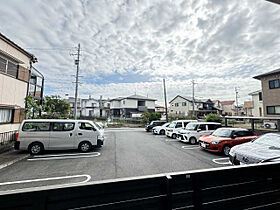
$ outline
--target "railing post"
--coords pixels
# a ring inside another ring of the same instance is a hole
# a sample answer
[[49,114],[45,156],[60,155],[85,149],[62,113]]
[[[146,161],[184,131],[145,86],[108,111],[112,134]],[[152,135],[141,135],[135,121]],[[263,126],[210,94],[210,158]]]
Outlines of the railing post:
[[166,198],[167,202],[167,210],[172,210],[172,199],[173,201],[172,196],[172,177],[170,175],[166,175],[166,185],[167,199]]
[[251,126],[253,133],[255,129],[254,128],[254,119],[251,119]]

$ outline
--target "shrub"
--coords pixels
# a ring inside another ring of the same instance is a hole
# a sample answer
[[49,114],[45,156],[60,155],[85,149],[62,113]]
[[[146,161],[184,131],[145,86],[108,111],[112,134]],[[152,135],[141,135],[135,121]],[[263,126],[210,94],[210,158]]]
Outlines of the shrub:
[[222,119],[220,115],[211,113],[207,115],[206,118],[206,122],[216,122],[221,123],[222,121]]

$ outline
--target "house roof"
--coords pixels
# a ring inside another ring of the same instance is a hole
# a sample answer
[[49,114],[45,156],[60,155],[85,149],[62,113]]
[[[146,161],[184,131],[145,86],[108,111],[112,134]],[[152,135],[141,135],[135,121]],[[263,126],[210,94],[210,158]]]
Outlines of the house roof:
[[259,92],[263,92],[261,90],[257,90],[257,91],[252,92],[247,95],[255,95],[261,93]]
[[235,101],[234,100],[231,100],[227,101],[221,101],[221,104],[224,105],[230,105],[234,104]]
[[253,77],[255,79],[261,79],[263,77],[271,75],[280,74],[280,68],[269,72],[258,75]]
[[0,39],[1,39],[9,44],[21,52],[27,56],[31,59],[33,63],[37,62],[37,58],[32,54],[28,52],[12,41],[1,33],[0,34]]
[[127,97],[119,97],[109,100],[112,101],[120,101],[124,99],[134,99],[141,100],[152,101],[156,101],[156,99],[149,98],[144,96],[138,95],[134,94],[136,95],[132,95]]
[[[177,96],[172,99],[169,103],[170,103],[175,99],[178,97],[180,97],[190,102],[192,102],[193,101],[192,97],[186,96],[177,95]],[[209,99],[201,99],[195,98],[194,101],[197,103],[204,103],[213,102]]]

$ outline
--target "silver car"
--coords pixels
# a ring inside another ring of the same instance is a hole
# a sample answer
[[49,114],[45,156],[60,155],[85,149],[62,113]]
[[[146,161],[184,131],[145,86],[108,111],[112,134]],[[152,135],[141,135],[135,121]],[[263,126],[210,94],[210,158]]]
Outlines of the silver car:
[[230,151],[229,156],[231,163],[235,165],[246,164],[252,164],[256,163],[269,162],[280,161],[280,133],[269,133],[263,135],[256,139],[250,142],[239,145],[232,147]]

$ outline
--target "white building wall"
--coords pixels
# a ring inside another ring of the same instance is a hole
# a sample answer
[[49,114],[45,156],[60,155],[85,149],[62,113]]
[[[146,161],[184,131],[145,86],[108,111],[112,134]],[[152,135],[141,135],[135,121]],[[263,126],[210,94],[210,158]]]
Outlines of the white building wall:
[[[263,114],[263,102],[261,101],[259,101],[259,94],[255,94],[257,95],[252,95],[252,99],[254,106],[254,108],[252,110],[252,115],[255,117],[265,116]],[[260,116],[260,111],[259,111],[261,108],[261,114]]]
[[[189,114],[190,110],[191,112],[193,108],[192,106],[192,102],[189,101],[181,97],[179,97],[175,98],[170,104],[169,111],[170,114],[175,114],[176,116],[176,111],[178,115],[181,114],[181,115],[185,115]],[[199,109],[198,108],[196,102],[194,107],[195,111]],[[184,102],[186,102],[186,106],[182,106],[183,101]],[[176,108],[175,103],[178,103],[179,106],[177,107]]]
[[124,99],[122,100],[121,101],[121,108],[138,108],[137,103],[138,100],[132,99]]
[[155,101],[146,101],[146,105],[147,109],[155,109]]
[[121,107],[120,102],[121,101],[113,100],[115,101],[111,101],[110,104],[110,108],[112,109],[116,108],[120,108]]
[[19,106],[23,108],[25,105],[24,99],[25,99],[27,93],[27,89],[28,83],[21,81],[6,75],[2,74],[0,74],[0,104],[13,105]]
[[23,62],[23,64],[19,64],[22,66],[29,69],[30,67],[29,60],[30,58],[18,50],[1,39],[0,40],[0,49],[10,55],[16,58],[22,62]]

